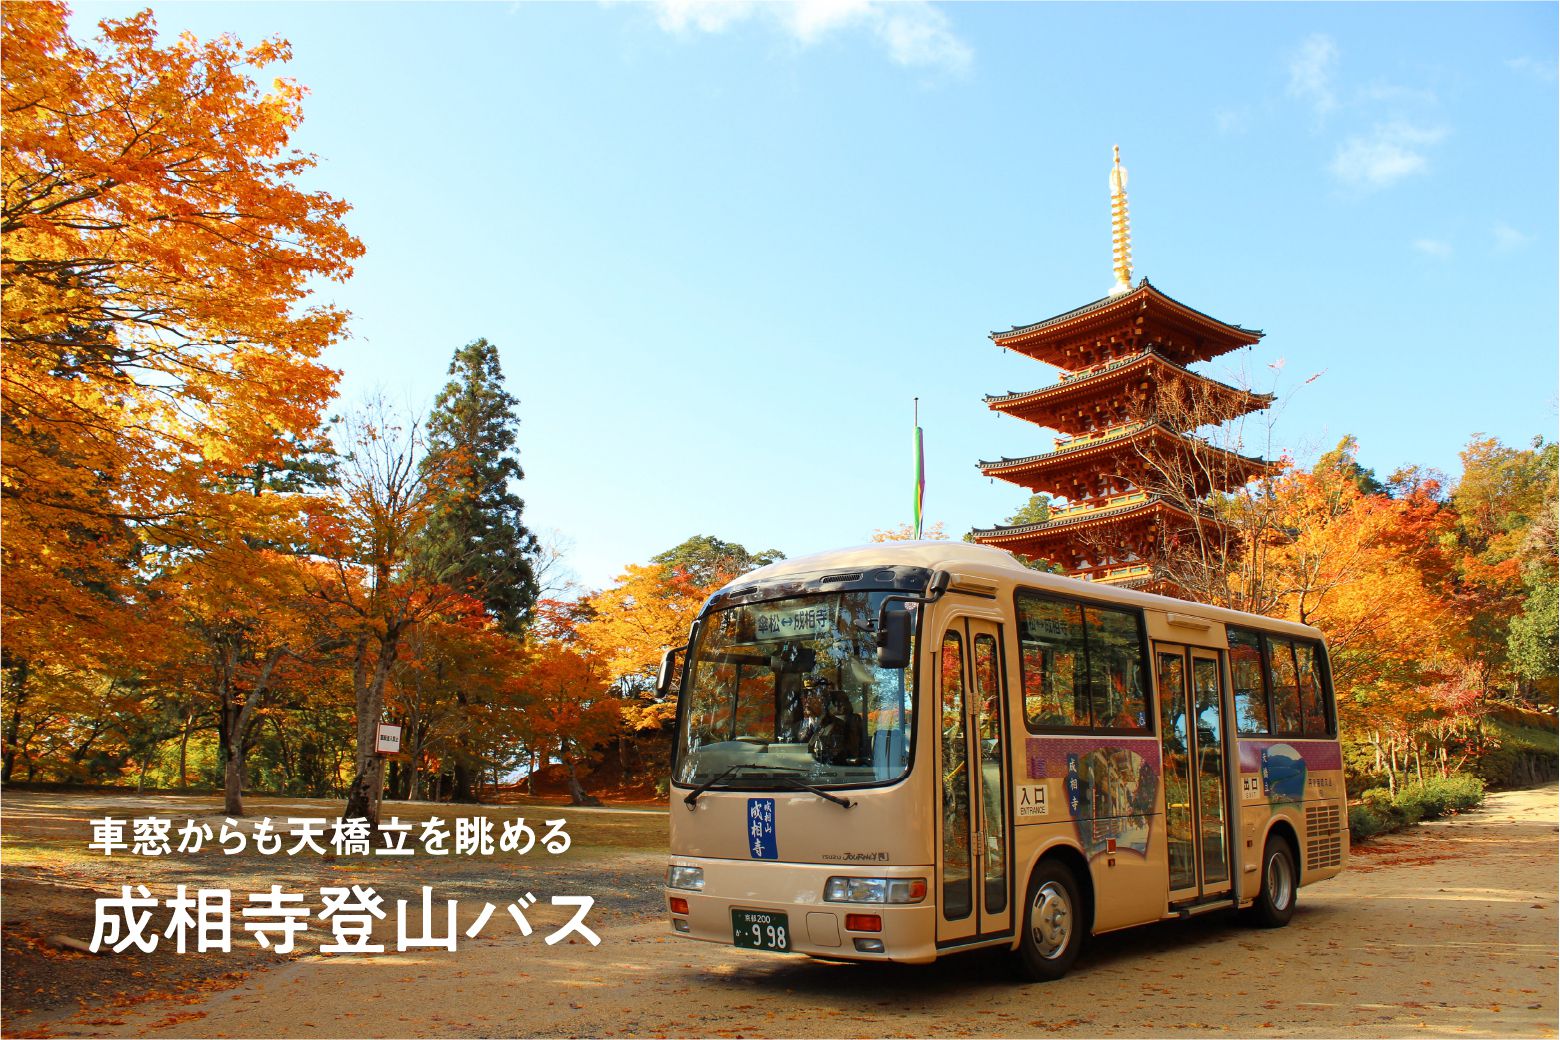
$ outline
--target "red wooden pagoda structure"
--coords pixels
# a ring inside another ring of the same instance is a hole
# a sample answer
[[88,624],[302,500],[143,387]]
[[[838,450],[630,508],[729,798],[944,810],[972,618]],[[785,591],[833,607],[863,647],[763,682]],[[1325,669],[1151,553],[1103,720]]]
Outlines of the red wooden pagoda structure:
[[1037,390],[986,397],[987,407],[1062,434],[1048,452],[978,463],[983,473],[1065,501],[1042,522],[974,531],[974,540],[1056,564],[1075,577],[1174,592],[1162,563],[1199,525],[1218,522],[1199,505],[1206,496],[1238,487],[1264,472],[1268,464],[1194,437],[1192,429],[1225,421],[1269,406],[1272,396],[1249,392],[1189,370],[1190,366],[1257,343],[1263,333],[1224,323],[1163,294],[1145,279],[1131,286],[1125,179],[1118,152],[1111,175],[1116,285],[1110,295],[1064,314],[990,336],[996,344],[1063,370],[1058,382]]

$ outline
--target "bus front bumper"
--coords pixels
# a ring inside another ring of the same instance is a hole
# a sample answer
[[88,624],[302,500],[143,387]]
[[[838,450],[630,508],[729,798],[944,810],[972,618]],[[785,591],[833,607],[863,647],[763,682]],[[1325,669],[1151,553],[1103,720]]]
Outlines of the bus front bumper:
[[[671,858],[672,865],[702,868],[705,888],[698,890],[664,887],[665,902],[673,935],[736,946],[734,910],[785,914],[788,951],[826,959],[928,963],[936,959],[934,907],[929,889],[927,899],[915,904],[824,902],[823,893],[830,877],[921,878],[931,884],[933,867],[854,866],[712,859],[679,856]],[[877,916],[880,929],[848,928],[848,916]],[[686,901],[687,913],[674,912],[673,899]]]

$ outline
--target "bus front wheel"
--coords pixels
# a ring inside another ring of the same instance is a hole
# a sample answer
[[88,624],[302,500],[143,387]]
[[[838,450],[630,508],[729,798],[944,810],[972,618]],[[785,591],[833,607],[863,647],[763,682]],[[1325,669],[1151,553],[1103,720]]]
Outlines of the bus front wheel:
[[1069,970],[1079,954],[1088,924],[1084,917],[1078,881],[1071,869],[1057,860],[1047,860],[1037,867],[1029,885],[1020,943],[1015,955],[1017,966],[1022,977],[1032,981],[1048,981],[1061,978]]
[[1260,891],[1249,910],[1250,921],[1260,927],[1269,928],[1282,927],[1288,923],[1295,911],[1298,875],[1292,851],[1287,841],[1278,834],[1270,834],[1265,844],[1262,860]]

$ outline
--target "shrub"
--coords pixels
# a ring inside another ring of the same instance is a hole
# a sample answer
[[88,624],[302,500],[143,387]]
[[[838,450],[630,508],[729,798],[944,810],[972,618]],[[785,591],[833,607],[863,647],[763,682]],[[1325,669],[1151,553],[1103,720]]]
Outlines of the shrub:
[[1402,829],[1421,821],[1472,808],[1483,802],[1485,783],[1478,777],[1465,774],[1453,774],[1447,777],[1431,776],[1422,783],[1403,784],[1394,798],[1387,788],[1372,788],[1363,792],[1361,802],[1349,808],[1350,837],[1359,840]]
[[1467,774],[1452,774],[1446,777],[1434,776],[1427,778],[1423,785],[1416,785],[1418,790],[1423,792],[1428,802],[1436,807],[1435,815],[1443,815],[1449,812],[1465,811],[1481,804],[1485,795],[1485,783],[1480,777]]
[[1398,829],[1399,825],[1392,817],[1389,811],[1375,804],[1363,803],[1349,807],[1349,824],[1351,839],[1356,841]]

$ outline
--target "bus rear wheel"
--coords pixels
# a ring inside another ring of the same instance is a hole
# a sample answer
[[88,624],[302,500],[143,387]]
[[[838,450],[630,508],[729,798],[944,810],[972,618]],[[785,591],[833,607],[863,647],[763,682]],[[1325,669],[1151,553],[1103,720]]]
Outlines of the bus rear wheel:
[[1278,834],[1270,834],[1265,844],[1260,875],[1261,885],[1257,898],[1248,911],[1249,919],[1257,926],[1267,928],[1282,927],[1288,923],[1295,911],[1298,876],[1293,854],[1287,841]]
[[1061,978],[1071,967],[1079,954],[1088,924],[1084,917],[1078,882],[1072,870],[1058,860],[1048,860],[1037,867],[1029,885],[1019,946],[1014,958],[1021,977],[1031,981],[1048,981]]

